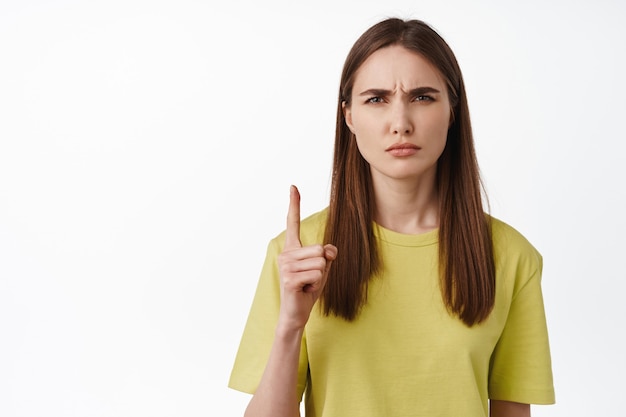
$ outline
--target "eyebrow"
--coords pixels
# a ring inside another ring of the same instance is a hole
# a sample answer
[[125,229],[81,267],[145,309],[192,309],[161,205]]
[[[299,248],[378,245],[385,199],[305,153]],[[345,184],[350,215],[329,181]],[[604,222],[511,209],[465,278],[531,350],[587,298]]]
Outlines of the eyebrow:
[[[440,93],[440,91],[432,87],[425,86],[423,87],[419,87],[412,89],[408,91],[407,95],[412,96],[416,96],[425,94],[430,93]],[[359,94],[359,96],[380,96],[384,97],[390,95],[393,91],[382,89],[375,88],[369,89],[364,91]]]

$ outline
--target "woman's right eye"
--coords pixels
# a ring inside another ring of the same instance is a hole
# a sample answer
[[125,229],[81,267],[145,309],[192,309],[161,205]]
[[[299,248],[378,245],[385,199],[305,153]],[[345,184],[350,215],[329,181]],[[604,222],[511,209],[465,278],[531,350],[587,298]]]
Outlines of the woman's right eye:
[[369,103],[381,103],[383,102],[383,98],[376,96],[374,97],[368,98],[366,102]]

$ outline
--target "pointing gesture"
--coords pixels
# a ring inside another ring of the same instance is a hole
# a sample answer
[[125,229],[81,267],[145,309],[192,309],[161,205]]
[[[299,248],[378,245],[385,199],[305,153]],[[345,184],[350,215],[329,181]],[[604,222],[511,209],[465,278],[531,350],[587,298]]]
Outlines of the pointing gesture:
[[293,184],[290,188],[290,201],[287,219],[286,236],[284,249],[293,249],[302,247],[300,239],[300,195],[298,190]]
[[280,319],[284,324],[297,329],[303,328],[307,321],[313,306],[319,297],[324,287],[330,266],[337,255],[337,250],[335,246],[329,244],[325,245],[318,244],[303,247],[300,238],[300,195],[298,190],[295,186],[291,186],[290,193],[290,199],[285,236],[284,248],[278,259],[281,283],[281,300]]

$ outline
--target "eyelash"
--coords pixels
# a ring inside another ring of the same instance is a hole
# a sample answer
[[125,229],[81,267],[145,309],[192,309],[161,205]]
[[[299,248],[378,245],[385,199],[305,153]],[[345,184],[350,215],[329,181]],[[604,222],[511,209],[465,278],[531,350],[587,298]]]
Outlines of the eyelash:
[[[384,98],[377,96],[373,96],[375,97],[371,97],[366,100],[366,103],[371,104],[378,104],[384,102]],[[425,101],[434,101],[434,98],[430,96],[426,95],[419,95],[414,98],[413,101],[418,101],[416,102]]]
[[365,103],[376,104],[383,102],[383,99],[380,97],[376,96],[374,97],[368,98]]

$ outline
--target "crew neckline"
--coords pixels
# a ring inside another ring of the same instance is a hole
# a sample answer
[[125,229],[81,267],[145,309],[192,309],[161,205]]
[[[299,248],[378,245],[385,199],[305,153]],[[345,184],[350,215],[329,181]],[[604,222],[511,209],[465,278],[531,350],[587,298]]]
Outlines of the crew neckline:
[[375,222],[373,227],[374,235],[381,240],[388,243],[401,246],[425,246],[437,243],[438,239],[439,228],[436,228],[430,231],[418,234],[405,234],[393,231],[382,226]]

